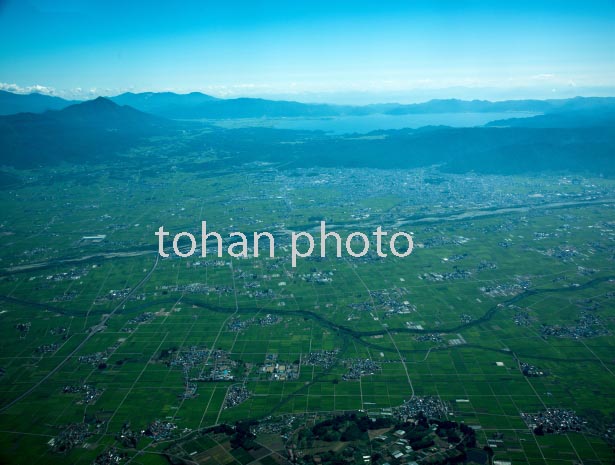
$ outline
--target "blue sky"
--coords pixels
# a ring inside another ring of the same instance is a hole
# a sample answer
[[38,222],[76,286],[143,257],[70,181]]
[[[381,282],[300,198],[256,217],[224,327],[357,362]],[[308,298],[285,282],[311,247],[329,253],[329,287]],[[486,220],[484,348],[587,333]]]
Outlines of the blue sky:
[[615,89],[615,1],[523,1],[361,1],[323,2],[317,1],[197,1],[169,2],[0,0],[0,88],[25,92],[34,89],[68,97],[84,98],[97,95],[112,95],[126,91],[200,91],[223,97],[256,96],[312,101],[365,102],[375,101],[419,101],[437,97],[481,98],[566,97],[574,95],[614,95]]

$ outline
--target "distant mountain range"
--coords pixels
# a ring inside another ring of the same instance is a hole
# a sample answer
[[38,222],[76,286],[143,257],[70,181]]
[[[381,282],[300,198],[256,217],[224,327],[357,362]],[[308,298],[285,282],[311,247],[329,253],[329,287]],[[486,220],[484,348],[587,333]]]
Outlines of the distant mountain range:
[[[607,107],[615,108],[615,98],[578,98],[555,100],[515,100],[495,102],[480,100],[465,101],[454,99],[433,100],[423,103],[405,105],[393,103],[356,106],[321,104],[308,104],[291,101],[280,101],[252,98],[219,99],[199,92],[180,94],[169,92],[125,93],[108,99],[120,105],[127,105],[144,112],[171,119],[218,119],[292,117],[313,117],[356,116],[374,114],[400,115],[405,114],[461,113],[472,112],[484,113],[491,112],[516,112],[549,113],[579,111]],[[0,92],[0,115],[5,115],[26,112],[38,113],[53,109],[62,109],[76,102],[34,93],[25,95]]]
[[593,108],[574,109],[569,111],[560,110],[556,112],[539,115],[528,118],[514,118],[492,121],[486,124],[487,127],[514,127],[537,128],[560,128],[605,127],[615,128],[615,106],[599,105]]
[[17,94],[5,91],[0,91],[0,115],[6,115],[26,112],[37,113],[41,113],[50,110],[59,110],[78,102],[71,101],[56,97],[38,93],[22,94]]
[[[22,113],[0,117],[0,164],[18,167],[33,167],[68,162],[112,161],[117,154],[145,144],[152,144],[152,136],[174,136],[173,142],[183,154],[203,152],[224,154],[223,166],[230,167],[257,161],[283,164],[286,168],[323,166],[354,167],[406,168],[439,164],[443,170],[458,172],[498,173],[503,174],[565,170],[615,176],[615,115],[612,99],[576,99],[540,102],[544,109],[548,105],[552,112],[529,118],[515,118],[493,122],[484,127],[452,128],[444,126],[374,132],[368,137],[333,136],[320,132],[280,130],[263,128],[225,129],[208,126],[201,123],[177,121],[146,113],[127,105],[119,105],[108,98],[101,98],[42,113]],[[242,107],[266,113],[299,111],[305,105],[294,102],[273,102],[256,99],[209,100],[201,94],[182,96],[172,94],[130,95],[117,96],[154,109],[164,101],[171,105],[180,105],[186,99],[198,101],[193,108],[201,112],[204,106],[232,102],[225,110],[234,115]],[[443,107],[443,100],[422,104],[424,109],[462,108],[467,111],[467,104],[488,109],[486,102],[467,102],[451,101]],[[215,159],[203,165],[187,162],[180,169],[201,171],[218,165]],[[309,111],[316,113],[332,107],[315,105]],[[518,108],[530,109],[529,103],[509,102]],[[156,153],[149,151],[147,163],[152,163]],[[223,114],[219,107],[215,114]]]
[[153,93],[155,92],[135,93],[128,92],[114,97],[110,97],[110,100],[120,105],[129,105],[141,111],[150,113],[161,116],[173,118],[176,113],[178,118],[183,118],[182,112],[187,112],[200,106],[209,104],[219,100],[216,98],[202,93],[196,92],[185,94],[178,94],[170,92]]
[[120,106],[105,98],[100,97],[94,100],[72,105],[60,110],[37,114],[33,113],[22,113],[0,116],[0,145],[2,156],[0,164],[26,167],[63,162],[82,162],[91,160],[101,155],[108,156],[117,151],[128,148],[147,136],[167,134],[177,129],[178,123],[145,113],[128,106]]
[[143,111],[150,111],[154,114],[173,119],[226,119],[249,118],[278,117],[336,116],[342,114],[335,106],[324,104],[307,104],[289,101],[276,101],[254,98],[216,99],[204,94],[195,93],[183,95],[174,94],[173,100],[163,94],[153,94],[143,99],[143,94],[123,94],[110,99],[117,103],[133,102],[130,104]]
[[467,112],[482,113],[528,112],[535,113],[553,113],[589,110],[608,107],[615,108],[615,98],[609,97],[577,97],[569,99],[537,100],[510,100],[494,102],[483,100],[477,100],[467,101],[454,99],[432,100],[424,103],[405,105],[400,105],[387,111],[386,114],[415,114],[438,113],[463,113]]

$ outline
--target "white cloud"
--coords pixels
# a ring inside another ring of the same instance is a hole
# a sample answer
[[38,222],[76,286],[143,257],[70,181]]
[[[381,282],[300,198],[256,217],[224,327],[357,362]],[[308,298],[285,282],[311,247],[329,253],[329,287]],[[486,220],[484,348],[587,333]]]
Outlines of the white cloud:
[[16,84],[6,83],[0,83],[0,90],[2,90],[20,94],[28,94],[34,92],[49,95],[56,95],[56,90],[52,87],[44,86],[37,84],[29,86],[23,87]]
[[53,87],[36,84],[27,86],[23,86],[13,83],[6,83],[0,82],[0,90],[8,91],[13,93],[22,94],[27,94],[35,92],[46,95],[55,96],[67,99],[74,99],[78,100],[85,99],[91,99],[100,96],[111,96],[119,94],[126,91],[126,89],[100,88],[94,87],[88,89],[80,87],[61,89],[57,89]]

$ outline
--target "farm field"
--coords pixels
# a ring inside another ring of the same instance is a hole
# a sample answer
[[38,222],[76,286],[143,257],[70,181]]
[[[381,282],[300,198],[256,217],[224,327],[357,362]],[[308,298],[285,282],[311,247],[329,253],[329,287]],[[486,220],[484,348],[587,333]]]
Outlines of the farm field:
[[[0,252],[0,461],[9,463],[18,449],[22,464],[91,463],[112,449],[133,464],[168,464],[170,447],[216,452],[219,463],[278,463],[286,445],[265,435],[268,459],[241,455],[241,449],[229,449],[216,434],[197,434],[217,425],[281,418],[321,420],[353,411],[375,418],[388,417],[412,399],[438,399],[445,407],[445,419],[472,427],[479,447],[490,446],[495,461],[538,464],[611,464],[615,424],[615,258],[614,185],[610,179],[559,174],[510,176],[441,173],[435,168],[404,170],[352,169],[283,167],[273,164],[229,171],[179,170],[182,158],[159,160],[147,168],[139,157],[127,158],[119,166],[96,165],[87,171],[72,165],[24,172],[22,186],[0,190],[2,248]],[[328,242],[327,255],[301,258],[291,267],[288,231],[316,230],[323,219],[345,238],[352,231],[401,230],[412,233],[415,249],[407,258],[379,258],[373,249],[364,258],[336,257],[334,241]],[[155,232],[164,220],[165,230],[198,232],[202,219],[219,231],[271,231],[276,237],[276,257],[218,258],[212,250],[186,258],[158,256]],[[551,411],[556,424],[571,420],[561,431],[538,431],[530,419]]]

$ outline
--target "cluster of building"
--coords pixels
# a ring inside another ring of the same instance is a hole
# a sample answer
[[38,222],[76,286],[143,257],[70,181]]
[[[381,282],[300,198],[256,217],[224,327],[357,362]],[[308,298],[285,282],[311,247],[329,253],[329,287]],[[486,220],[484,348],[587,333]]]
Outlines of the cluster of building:
[[540,368],[526,362],[520,361],[519,360],[519,365],[524,376],[531,377],[536,377],[545,376],[545,372],[541,369]]
[[240,404],[244,402],[249,398],[251,394],[247,388],[244,384],[236,384],[229,387],[227,394],[224,401],[224,408],[227,409],[235,406]]
[[294,429],[293,426],[300,417],[302,416],[289,414],[290,415],[284,415],[273,417],[268,417],[251,426],[249,431],[253,434],[278,434],[283,435],[290,432]]
[[580,316],[575,325],[568,326],[552,325],[542,325],[540,331],[543,336],[550,336],[576,339],[602,336],[609,333],[607,328],[603,326],[599,318],[595,315],[587,311],[581,311]]
[[65,302],[69,302],[73,300],[79,295],[78,291],[74,290],[69,290],[60,295],[54,296],[51,301],[54,303]]
[[89,384],[82,384],[80,385],[68,385],[64,386],[62,392],[66,394],[83,394],[82,398],[80,402],[84,404],[91,404],[95,402],[100,396],[104,392],[102,389],[98,389],[94,386]]
[[196,346],[192,346],[185,350],[178,351],[174,357],[167,363],[172,367],[180,367],[184,369],[193,367],[202,364],[209,356],[210,350],[206,348]]
[[335,349],[333,350],[327,350],[310,352],[307,356],[302,358],[301,363],[304,365],[318,366],[327,369],[334,365],[338,359],[339,349]]
[[[274,299],[276,296],[276,292],[271,289],[252,289],[241,292],[241,294],[253,299]],[[257,283],[251,283],[254,284],[259,284]],[[257,287],[259,286],[254,286]]]
[[67,272],[57,273],[57,274],[46,276],[46,280],[54,281],[55,282],[59,282],[67,280],[78,280],[87,275],[89,270],[86,268],[82,268],[80,269],[72,269]]
[[91,435],[87,424],[83,423],[76,423],[69,425],[60,432],[59,435],[52,439],[47,443],[57,452],[66,452],[79,445],[84,443],[87,438]]
[[234,268],[234,274],[236,279],[241,280],[256,280],[258,277],[258,275],[252,272],[245,271],[239,268]]
[[348,372],[341,376],[344,381],[345,381],[358,379],[363,376],[372,375],[380,370],[380,365],[376,363],[370,359],[358,359],[347,362]]
[[406,305],[409,305],[409,302],[404,302],[404,297],[407,293],[406,289],[394,288],[393,289],[375,290],[370,290],[369,295],[371,300],[378,305],[382,306],[385,308],[393,308]]
[[518,307],[514,306],[514,313],[512,317],[513,322],[518,326],[528,326],[531,324],[532,320],[527,309],[522,309]]
[[94,462],[94,465],[109,465],[118,464],[122,462],[126,459],[126,454],[123,453],[112,447],[106,450],[102,453],[98,455]]
[[226,355],[223,357],[217,358],[214,354],[213,364],[208,374],[202,374],[198,376],[189,378],[189,381],[193,382],[230,381],[234,380],[233,370],[236,366],[237,362],[231,359]]
[[417,330],[422,330],[424,329],[422,325],[422,324],[417,323],[412,321],[407,321],[406,320],[405,325],[408,329]]
[[256,323],[260,326],[269,326],[274,325],[280,323],[282,319],[279,317],[274,315],[268,314],[263,317],[256,319]]
[[432,333],[428,333],[426,334],[422,334],[415,336],[415,340],[419,342],[433,342],[438,344],[443,342],[443,337],[439,334]]
[[266,361],[260,369],[262,373],[267,375],[269,380],[276,381],[287,381],[297,379],[299,376],[299,365],[296,363],[277,362],[277,355],[275,359],[271,360],[266,357]]
[[599,271],[598,269],[580,266],[578,266],[577,269],[577,274],[581,275],[582,276],[589,276],[593,275]]
[[227,323],[227,330],[234,332],[238,332],[246,329],[250,326],[254,324],[261,326],[271,326],[277,324],[281,322],[281,318],[274,315],[268,314],[263,317],[257,318],[251,318],[246,320],[242,320],[238,317],[234,317],[231,321]]
[[51,329],[50,332],[51,335],[66,335],[68,332],[68,328],[64,327],[57,327]]
[[166,363],[171,367],[177,367],[182,369],[184,384],[184,391],[178,396],[184,399],[189,399],[197,396],[198,382],[226,381],[230,381],[234,380],[234,376],[233,371],[237,364],[237,362],[231,359],[229,353],[221,349],[210,351],[209,349],[196,346],[192,346],[185,350],[178,351],[172,359]]
[[581,431],[583,427],[583,423],[573,410],[553,408],[548,408],[540,412],[528,414],[529,413],[521,413],[521,416],[529,428],[537,434],[554,433],[561,433],[569,431]]
[[184,380],[184,391],[178,396],[182,399],[192,399],[196,397],[197,397],[198,385],[197,383],[186,380]]
[[456,236],[452,237],[444,236],[439,236],[430,238],[424,241],[424,248],[429,248],[445,246],[456,245],[462,245],[468,242],[470,240],[462,236]]
[[502,284],[490,287],[480,287],[479,291],[489,297],[495,298],[500,297],[513,297],[527,290],[530,286],[530,282],[525,282],[521,283],[517,282],[517,283]]
[[456,262],[464,259],[469,255],[466,253],[462,253],[464,254],[457,254],[447,257],[443,258],[442,261],[447,262]]
[[449,408],[442,400],[437,397],[431,396],[415,396],[406,401],[400,406],[394,408],[394,414],[399,418],[404,421],[417,418],[421,414],[430,419],[446,419],[449,413]]
[[407,291],[397,288],[386,290],[369,290],[370,299],[369,301],[347,304],[350,308],[356,311],[373,313],[377,308],[386,312],[384,317],[389,317],[398,314],[408,314],[416,311],[416,307],[403,297]]
[[163,421],[156,419],[147,428],[141,432],[142,435],[150,438],[157,441],[168,439],[172,436],[173,432],[177,427],[174,423],[167,421]]
[[300,273],[298,277],[303,281],[309,283],[324,284],[333,282],[333,271],[313,271],[313,272],[301,274]]
[[245,281],[243,285],[244,289],[257,289],[261,287],[261,283],[257,281]]
[[79,356],[78,359],[79,363],[88,364],[95,366],[97,366],[102,363],[106,362],[108,354],[105,352],[96,352],[96,353]]
[[33,257],[39,255],[37,256],[48,254],[53,251],[52,250],[52,249],[48,247],[36,247],[36,248],[24,250],[23,255],[27,257]]
[[200,283],[189,283],[191,284],[179,285],[165,285],[157,287],[158,290],[160,290],[164,293],[173,292],[179,292],[185,294],[207,294],[210,290],[210,286]]
[[59,348],[59,344],[55,343],[50,343],[52,344],[46,344],[38,346],[35,350],[36,353],[40,354],[44,354],[53,353]]
[[579,253],[574,247],[570,246],[560,246],[556,248],[551,248],[543,251],[537,250],[537,252],[545,256],[555,258],[563,263],[567,263],[571,262],[576,258]]
[[486,270],[494,270],[498,268],[497,264],[483,260],[481,260],[476,269],[477,273],[478,272]]
[[369,302],[364,302],[352,303],[348,304],[348,307],[355,311],[364,312],[371,312],[375,310],[375,307],[371,302],[367,301]]
[[116,435],[115,439],[119,441],[122,446],[126,448],[136,448],[140,436],[135,432],[131,429],[130,422],[125,422],[122,427],[121,431]]
[[[393,435],[381,435],[376,437],[376,441],[389,442],[388,452],[393,459],[400,460],[409,454],[413,452],[413,448],[409,445],[409,441],[403,437],[407,434],[405,430],[400,429],[393,432]],[[365,463],[370,463],[371,461],[366,460]]]
[[416,311],[416,306],[408,301],[404,299],[400,304],[393,306],[389,306],[385,307],[386,312],[384,316],[386,318],[391,317],[394,315],[404,315],[409,314]]
[[201,283],[191,283],[183,285],[163,285],[156,288],[164,294],[171,292],[176,292],[184,294],[203,294],[207,295],[212,294],[218,295],[231,294],[233,290],[232,286],[220,285],[215,285],[211,286]]
[[131,319],[126,323],[130,325],[131,325],[143,323],[146,323],[154,319],[155,315],[151,312],[145,312]]
[[434,282],[450,281],[454,280],[467,279],[472,276],[472,271],[458,269],[451,272],[438,273],[434,272],[429,272],[418,275],[419,279]]
[[145,293],[141,293],[137,294],[133,294],[131,295],[129,300],[134,301],[142,301],[146,300],[147,296],[147,294]]
[[543,232],[534,232],[533,237],[534,235],[534,240],[541,240],[551,238],[556,238],[560,235],[556,232],[549,232],[551,233]]
[[106,295],[102,296],[96,298],[95,303],[98,305],[126,298],[131,292],[131,288],[126,288],[119,290],[110,290]]

